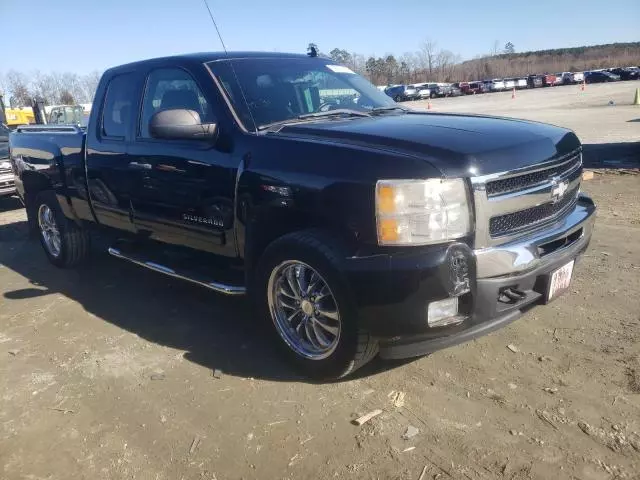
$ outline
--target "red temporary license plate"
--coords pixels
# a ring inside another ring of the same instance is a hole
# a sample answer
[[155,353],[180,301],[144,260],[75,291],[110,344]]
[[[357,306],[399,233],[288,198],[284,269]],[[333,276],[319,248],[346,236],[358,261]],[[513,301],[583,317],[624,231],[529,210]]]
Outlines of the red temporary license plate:
[[571,280],[574,264],[574,260],[571,261],[553,272],[550,279],[547,299],[550,301],[560,295],[569,288]]

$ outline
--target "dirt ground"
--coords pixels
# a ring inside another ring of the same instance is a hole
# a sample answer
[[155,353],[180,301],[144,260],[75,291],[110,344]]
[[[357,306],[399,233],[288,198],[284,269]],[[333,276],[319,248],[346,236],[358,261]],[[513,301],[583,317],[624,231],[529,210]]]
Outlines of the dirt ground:
[[[640,479],[640,175],[602,174],[583,185],[600,207],[592,244],[577,268],[570,292],[552,304],[532,310],[510,326],[478,340],[409,362],[389,363],[377,361],[354,378],[334,384],[312,384],[294,375],[266,344],[244,300],[226,298],[111,258],[99,250],[89,264],[77,270],[59,270],[48,263],[37,241],[28,239],[24,212],[16,200],[0,200],[0,480],[117,479],[433,479]],[[630,100],[631,86],[587,86],[591,106],[575,106],[582,98],[573,86],[518,93],[514,101],[508,93],[460,99],[433,100],[432,109],[510,114],[574,127],[586,143],[627,142],[638,139],[640,107],[600,105],[614,88],[617,101]],[[384,412],[360,428],[351,424],[352,418],[378,408]],[[545,111],[543,100],[555,99]],[[408,428],[414,437],[402,439]]]

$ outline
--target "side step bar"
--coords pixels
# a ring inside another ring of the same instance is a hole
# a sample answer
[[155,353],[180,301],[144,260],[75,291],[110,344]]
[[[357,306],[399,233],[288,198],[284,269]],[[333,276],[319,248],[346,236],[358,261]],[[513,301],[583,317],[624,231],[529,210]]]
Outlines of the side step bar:
[[225,284],[196,278],[177,272],[170,268],[150,261],[146,261],[123,253],[119,250],[112,247],[108,249],[108,253],[113,256],[130,262],[142,267],[176,278],[184,280],[226,295],[243,295],[247,292],[245,287]]

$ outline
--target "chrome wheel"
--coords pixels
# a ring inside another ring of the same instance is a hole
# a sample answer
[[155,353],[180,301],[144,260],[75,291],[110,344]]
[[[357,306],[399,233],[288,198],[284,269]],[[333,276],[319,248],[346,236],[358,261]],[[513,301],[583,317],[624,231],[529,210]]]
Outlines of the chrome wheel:
[[50,254],[54,257],[59,257],[61,250],[61,236],[52,211],[48,205],[42,204],[38,211],[38,222],[40,230],[45,246]]
[[310,266],[302,262],[290,260],[282,263],[272,270],[268,284],[268,303],[273,322],[280,336],[294,352],[308,359],[319,360],[326,358],[334,352],[340,339],[341,327],[340,313],[334,296],[324,278]]

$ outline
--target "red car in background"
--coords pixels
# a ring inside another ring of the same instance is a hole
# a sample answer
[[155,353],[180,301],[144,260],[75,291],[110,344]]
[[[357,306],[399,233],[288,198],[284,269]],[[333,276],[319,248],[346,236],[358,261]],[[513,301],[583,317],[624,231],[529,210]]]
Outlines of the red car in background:
[[467,91],[464,93],[469,94],[478,94],[485,93],[489,91],[487,85],[483,82],[479,81],[469,82]]
[[457,82],[459,83],[454,83],[452,86],[459,89],[460,90],[462,94],[470,94],[469,90],[470,86],[469,82]]
[[553,86],[557,83],[557,79],[556,75],[547,73],[542,76],[543,78],[543,86],[546,87]]

